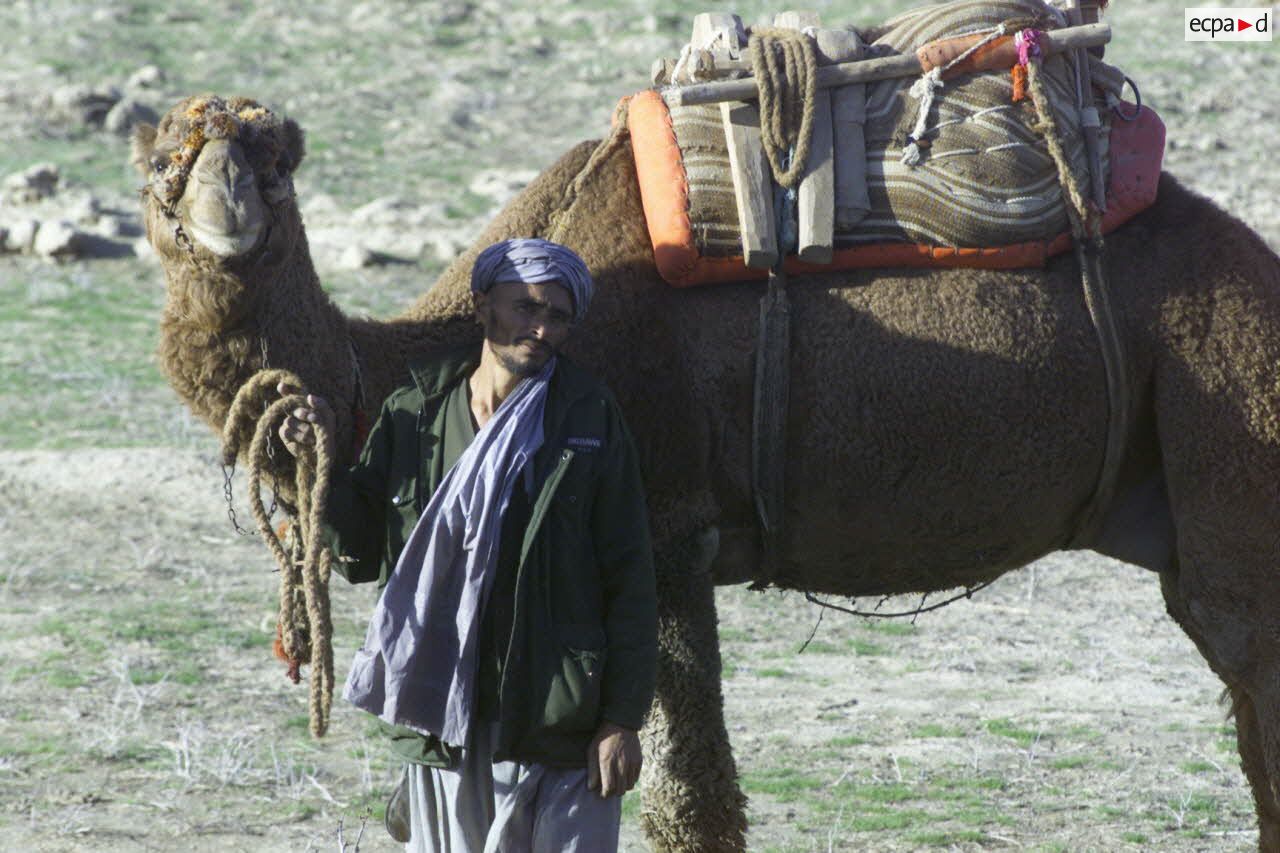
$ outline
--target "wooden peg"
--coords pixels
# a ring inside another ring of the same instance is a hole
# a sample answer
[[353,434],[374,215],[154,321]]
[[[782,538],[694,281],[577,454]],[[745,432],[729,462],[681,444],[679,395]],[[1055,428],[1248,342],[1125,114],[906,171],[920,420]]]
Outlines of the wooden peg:
[[699,13],[694,18],[690,44],[696,49],[711,49],[716,46],[721,46],[735,52],[746,41],[745,29],[739,16],[726,13]]
[[778,262],[778,254],[772,198],[773,194],[771,174],[761,141],[758,109],[755,105],[742,102],[722,102],[721,110],[734,188],[744,259],[748,267],[771,268]]
[[[866,177],[865,124],[865,84],[855,83],[830,89],[832,104],[835,228],[844,231],[850,230],[865,217],[870,208]],[[858,34],[846,29],[824,29],[817,32],[818,52],[828,61],[834,63],[854,62],[863,59],[864,49]]]
[[[813,107],[812,136],[805,168],[797,194],[798,255],[803,261],[821,264],[831,263],[833,255],[835,184],[833,153],[832,110],[830,93],[823,88],[815,92]],[[820,27],[820,18],[816,11],[786,11],[774,16],[774,26],[787,29],[800,30]]]

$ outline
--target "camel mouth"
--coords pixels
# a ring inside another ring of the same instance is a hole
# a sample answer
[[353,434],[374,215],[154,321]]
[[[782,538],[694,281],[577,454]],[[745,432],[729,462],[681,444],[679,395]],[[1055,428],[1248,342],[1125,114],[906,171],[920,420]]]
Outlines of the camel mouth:
[[264,224],[260,221],[250,223],[234,232],[229,232],[203,227],[193,221],[189,227],[190,236],[215,255],[224,259],[233,258],[249,253],[259,246],[266,231]]

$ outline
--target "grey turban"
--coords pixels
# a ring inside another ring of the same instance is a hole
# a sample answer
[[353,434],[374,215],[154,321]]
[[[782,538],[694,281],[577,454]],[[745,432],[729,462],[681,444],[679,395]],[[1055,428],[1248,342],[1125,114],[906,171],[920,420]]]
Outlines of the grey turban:
[[539,284],[555,281],[561,283],[569,290],[574,308],[574,322],[578,322],[584,317],[592,297],[594,286],[590,273],[581,258],[566,246],[539,238],[519,238],[505,240],[488,247],[480,253],[472,269],[471,286],[472,293],[487,293],[494,284],[513,282]]

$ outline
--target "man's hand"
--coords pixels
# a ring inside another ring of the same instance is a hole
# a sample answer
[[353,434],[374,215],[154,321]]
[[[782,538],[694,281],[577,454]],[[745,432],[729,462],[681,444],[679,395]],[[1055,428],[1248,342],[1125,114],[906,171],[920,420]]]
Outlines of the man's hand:
[[588,787],[605,797],[620,796],[635,785],[639,778],[642,761],[642,755],[638,734],[633,730],[605,721],[598,729],[588,748],[587,765]]
[[[281,424],[277,433],[290,453],[297,457],[301,447],[315,446],[315,431],[312,424],[328,430],[332,434],[335,427],[336,419],[332,409],[324,398],[314,395],[307,395],[306,399],[307,403],[306,407],[297,407]],[[281,382],[276,388],[282,397],[297,393],[298,389]]]

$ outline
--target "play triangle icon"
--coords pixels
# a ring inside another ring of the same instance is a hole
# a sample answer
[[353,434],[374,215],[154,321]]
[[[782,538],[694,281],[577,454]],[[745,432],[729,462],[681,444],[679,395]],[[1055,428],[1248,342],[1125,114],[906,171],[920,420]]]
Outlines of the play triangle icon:
[[1251,23],[1246,21],[1242,19],[1238,19],[1238,31],[1243,31],[1249,29],[1253,26]]

